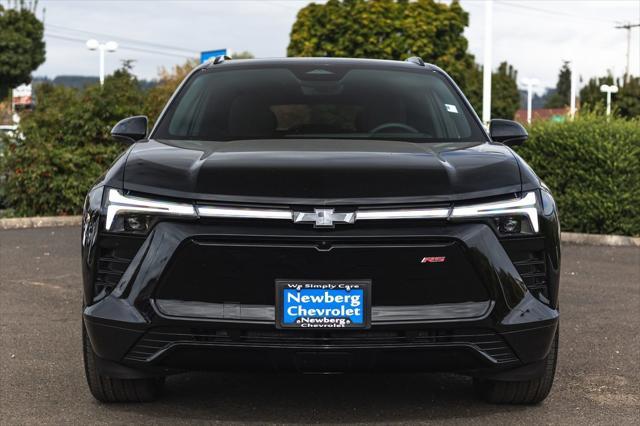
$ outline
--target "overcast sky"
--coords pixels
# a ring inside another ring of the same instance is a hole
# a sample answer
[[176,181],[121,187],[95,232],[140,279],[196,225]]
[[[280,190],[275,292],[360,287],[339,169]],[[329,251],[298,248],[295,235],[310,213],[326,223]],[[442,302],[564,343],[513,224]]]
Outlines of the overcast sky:
[[[291,27],[299,9],[309,2],[304,0],[40,0],[38,15],[42,15],[45,7],[45,26],[48,60],[35,72],[35,76],[80,75],[98,75],[98,54],[87,50],[83,42],[91,36],[102,41],[114,40],[120,44],[118,52],[107,54],[106,69],[111,73],[123,59],[136,59],[134,71],[140,78],[154,78],[161,66],[170,67],[203,50],[227,48],[233,51],[249,50],[257,57],[285,57]],[[493,66],[506,59],[516,67],[520,77],[538,78],[545,86],[554,86],[563,59],[573,59],[582,78],[604,75],[610,68],[616,76],[624,74],[627,31],[614,28],[618,22],[640,23],[640,0],[494,0]],[[470,14],[470,24],[465,33],[477,61],[483,63],[484,0],[462,0],[462,5]],[[640,75],[640,27],[632,30],[631,59],[631,74]]]

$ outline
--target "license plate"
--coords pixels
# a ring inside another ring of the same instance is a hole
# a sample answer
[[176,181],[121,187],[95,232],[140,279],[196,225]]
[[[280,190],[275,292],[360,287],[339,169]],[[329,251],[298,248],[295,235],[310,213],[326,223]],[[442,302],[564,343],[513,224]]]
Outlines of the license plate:
[[307,280],[276,280],[276,327],[281,328],[310,329],[343,329],[370,328],[371,294],[371,282],[367,280],[323,280],[319,281]]

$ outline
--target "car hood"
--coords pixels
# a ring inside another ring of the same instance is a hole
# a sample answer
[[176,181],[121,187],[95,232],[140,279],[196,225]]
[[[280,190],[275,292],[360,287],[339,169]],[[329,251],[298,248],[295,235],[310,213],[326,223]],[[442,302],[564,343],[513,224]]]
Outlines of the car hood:
[[376,140],[287,139],[283,140],[245,140],[221,142],[151,140],[135,144],[130,151],[125,169],[123,186],[125,190],[196,200],[250,203],[321,205],[438,202],[478,198],[519,191],[522,187],[518,163],[512,151],[505,146],[487,143],[419,143]]

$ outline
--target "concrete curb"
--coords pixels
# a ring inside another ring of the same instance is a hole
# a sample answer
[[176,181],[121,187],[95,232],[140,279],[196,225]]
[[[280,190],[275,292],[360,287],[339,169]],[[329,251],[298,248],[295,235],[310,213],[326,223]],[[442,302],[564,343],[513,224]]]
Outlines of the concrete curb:
[[[0,230],[66,226],[77,226],[81,224],[81,216],[55,216],[51,217],[40,217],[10,218],[0,219]],[[563,243],[583,245],[622,246],[640,247],[640,238],[636,237],[613,235],[604,235],[576,233],[562,232],[561,239]]]
[[45,227],[74,226],[80,225],[82,216],[53,216],[51,217],[30,217],[8,218],[0,219],[0,229],[4,230],[11,229],[40,228]]
[[564,243],[583,245],[593,245],[616,246],[627,246],[640,247],[640,238],[627,236],[590,234],[564,232],[561,235],[561,241]]

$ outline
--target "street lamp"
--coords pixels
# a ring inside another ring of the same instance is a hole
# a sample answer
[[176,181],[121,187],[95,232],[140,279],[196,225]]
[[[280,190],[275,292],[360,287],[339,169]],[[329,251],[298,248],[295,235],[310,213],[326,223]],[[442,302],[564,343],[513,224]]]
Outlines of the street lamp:
[[532,101],[533,87],[539,85],[539,80],[537,79],[523,78],[522,81],[527,87],[527,123],[530,124],[532,117]]
[[576,108],[577,86],[578,82],[577,63],[575,59],[571,63],[570,90],[570,117],[572,121],[575,117],[576,112]]
[[100,65],[99,74],[100,85],[102,86],[104,83],[104,61],[105,51],[111,52],[115,52],[118,48],[118,44],[113,41],[109,41],[103,44],[94,39],[91,39],[86,42],[87,49],[92,50],[99,50]]
[[601,93],[602,92],[606,93],[607,98],[606,115],[609,116],[611,112],[611,99],[612,93],[617,93],[619,88],[615,85],[608,85],[604,84],[600,86]]

